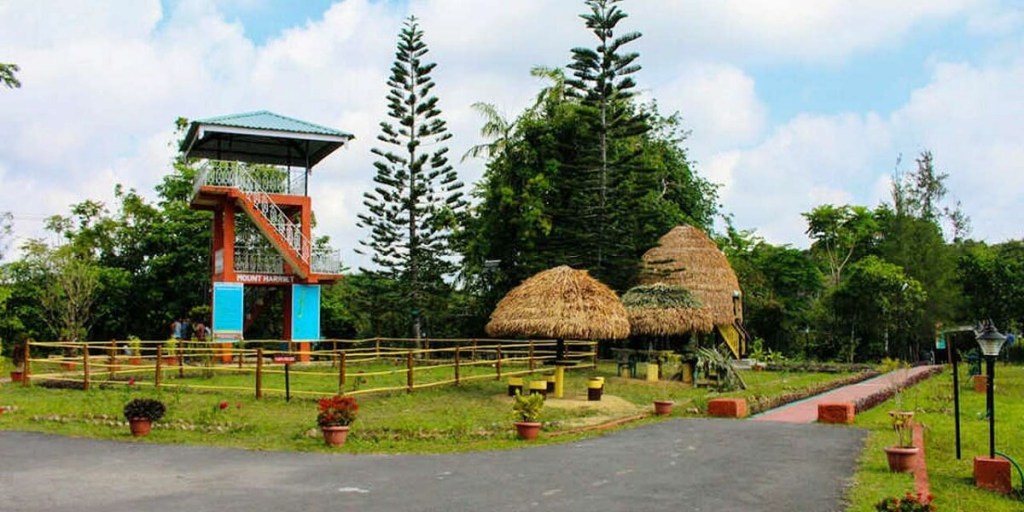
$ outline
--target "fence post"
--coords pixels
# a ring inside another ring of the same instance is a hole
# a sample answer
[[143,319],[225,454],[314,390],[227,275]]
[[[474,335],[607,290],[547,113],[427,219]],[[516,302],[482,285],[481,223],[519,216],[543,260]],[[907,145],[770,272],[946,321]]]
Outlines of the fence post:
[[181,340],[178,344],[176,348],[177,354],[178,355],[177,359],[179,374],[179,378],[184,378],[184,346],[185,340]]
[[25,387],[29,386],[31,374],[31,367],[30,346],[31,340],[26,339],[22,349],[23,365],[22,385]]
[[411,393],[413,391],[414,383],[414,351],[410,350],[407,354],[407,392]]
[[262,348],[256,348],[256,358],[257,356],[256,367],[255,392],[256,399],[262,399],[262,375],[263,359]]
[[496,350],[496,380],[501,381],[502,357],[502,353],[501,346],[499,343]]
[[379,336],[374,338],[375,342],[375,358],[378,359],[380,358],[380,340]]
[[455,384],[458,385],[460,384],[460,348],[457,344],[455,348],[454,365],[455,363],[454,370],[454,374]]
[[596,341],[591,341],[592,361],[592,365],[595,370],[597,368],[598,356],[598,345]]
[[155,378],[154,383],[154,387],[158,389],[161,383],[162,365],[162,352],[163,354],[162,346],[157,346],[156,351]]
[[475,362],[477,359],[477,340],[474,338],[472,341],[471,360]]
[[[237,346],[238,360],[238,369],[241,370],[243,369],[245,354],[244,352],[245,350],[243,346]],[[238,340],[237,344],[240,345],[244,342]]]
[[108,368],[108,380],[114,376],[115,371],[119,370],[119,367],[117,365],[117,349],[116,340],[112,339],[110,343],[109,355]]
[[346,383],[346,354],[343,350],[339,355],[339,378],[338,382],[339,388],[339,394],[344,394],[344,387]]
[[531,373],[535,370],[534,347],[534,341],[529,339],[528,346],[528,357],[529,361],[528,362],[529,370]]
[[83,359],[83,390],[88,391],[90,386],[90,373],[89,360],[88,343],[84,343],[82,347]]

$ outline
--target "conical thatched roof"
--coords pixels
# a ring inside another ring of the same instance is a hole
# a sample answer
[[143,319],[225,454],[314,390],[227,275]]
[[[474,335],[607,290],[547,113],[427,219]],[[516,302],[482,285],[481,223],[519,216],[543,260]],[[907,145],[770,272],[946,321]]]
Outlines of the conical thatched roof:
[[[695,295],[710,311],[715,326],[732,324],[734,317],[733,293],[740,290],[738,280],[726,257],[704,232],[692,226],[682,225],[674,228],[659,240],[659,245],[646,252],[643,257],[643,268],[640,280],[642,284],[662,283],[683,287]],[[742,303],[737,303],[737,314],[742,317]]]
[[627,310],[632,334],[637,335],[668,336],[678,336],[693,332],[700,333],[710,332],[714,327],[711,311],[687,290],[681,287],[658,283],[651,285],[643,285],[632,288],[623,295],[622,301]]
[[573,269],[567,266],[560,266],[536,274],[509,292],[497,305],[486,328],[488,335],[498,337],[537,337],[584,340],[597,339],[623,339],[629,336],[629,324],[625,308],[612,290],[589,275],[586,271]]

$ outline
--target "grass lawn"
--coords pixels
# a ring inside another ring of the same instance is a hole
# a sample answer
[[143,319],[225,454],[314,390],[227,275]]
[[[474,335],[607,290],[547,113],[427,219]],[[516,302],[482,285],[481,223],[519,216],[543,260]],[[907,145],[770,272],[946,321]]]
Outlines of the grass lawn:
[[[956,460],[952,372],[948,370],[902,393],[902,408],[915,411],[915,420],[925,426],[926,457],[931,491],[937,508],[942,511],[989,512],[1024,510],[1024,501],[975,488],[973,478],[973,458],[977,455],[988,455],[988,422],[985,418],[985,393],[976,393],[962,365],[960,379],[962,460]],[[883,447],[895,444],[895,434],[891,428],[888,411],[897,409],[895,398],[857,417],[856,426],[872,430],[861,458],[853,487],[849,494],[851,511],[873,511],[875,503],[887,496],[903,494],[914,489],[913,478],[910,474],[889,474]],[[999,365],[996,369],[995,409],[996,413],[996,449],[1024,464],[1024,367]],[[1012,479],[1014,488],[1019,489],[1022,482],[1014,469]]]
[[[128,441],[132,440],[120,414],[124,403],[136,396],[154,396],[167,403],[168,413],[144,442],[196,444],[266,450],[328,451],[315,428],[316,404],[312,398],[294,397],[290,403],[275,393],[257,402],[251,392],[158,390],[148,387],[118,385],[105,388],[97,385],[89,391],[54,389],[7,384],[0,386],[0,406],[16,406],[15,411],[0,415],[0,429],[34,431]],[[410,393],[398,392],[359,396],[360,415],[343,450],[354,453],[435,453],[513,448],[525,446],[514,438],[511,422],[511,400],[505,397],[506,383],[488,379],[452,386],[435,387]],[[599,434],[592,432],[563,434],[584,425],[648,412],[654,399],[673,399],[678,403],[673,415],[700,415],[708,398],[719,394],[669,381],[652,382],[615,377],[613,363],[601,363],[598,369],[567,371],[565,403],[574,403],[572,407],[549,405],[544,411],[545,428],[538,443],[555,443]],[[730,396],[774,396],[850,375],[846,374],[747,372],[743,374],[751,389],[726,394]],[[598,403],[585,401],[587,378],[594,376],[606,376],[606,399]],[[218,404],[228,402],[228,408],[221,410]],[[660,421],[651,417],[640,422]],[[538,374],[525,379],[543,378]]]

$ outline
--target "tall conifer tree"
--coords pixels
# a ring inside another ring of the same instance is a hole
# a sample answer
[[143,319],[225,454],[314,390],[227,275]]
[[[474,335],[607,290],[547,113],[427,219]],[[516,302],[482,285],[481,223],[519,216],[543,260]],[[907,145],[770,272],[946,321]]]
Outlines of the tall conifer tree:
[[383,121],[378,139],[384,146],[371,151],[380,158],[376,161],[375,189],[363,195],[367,212],[358,216],[358,225],[369,230],[369,238],[360,242],[372,252],[373,261],[383,276],[399,283],[398,307],[405,306],[417,320],[414,324],[414,336],[419,336],[419,315],[444,289],[443,276],[453,272],[451,239],[456,220],[466,209],[461,183],[447,158],[448,148],[443,144],[450,136],[436,97],[431,94],[435,84],[430,75],[436,64],[423,62],[428,50],[416,18],[410,16],[399,35],[395,60],[387,83],[390,88],[387,98],[390,121]]
[[617,282],[627,281],[639,249],[631,235],[641,229],[644,221],[636,217],[636,204],[649,184],[642,183],[645,167],[634,165],[641,148],[637,138],[651,129],[648,118],[633,102],[635,82],[631,76],[642,68],[637,62],[639,53],[623,51],[625,46],[641,37],[640,32],[629,32],[616,37],[615,32],[620,22],[629,16],[618,7],[620,0],[588,0],[584,3],[591,11],[580,16],[598,39],[597,48],[578,47],[571,50],[572,60],[568,67],[574,76],[566,81],[569,95],[580,101],[582,118],[587,121],[590,143],[584,148],[576,164],[580,192],[588,197],[575,200],[582,208],[580,219],[589,229],[582,229],[591,235],[576,245],[593,256],[584,257],[585,264],[600,277]]

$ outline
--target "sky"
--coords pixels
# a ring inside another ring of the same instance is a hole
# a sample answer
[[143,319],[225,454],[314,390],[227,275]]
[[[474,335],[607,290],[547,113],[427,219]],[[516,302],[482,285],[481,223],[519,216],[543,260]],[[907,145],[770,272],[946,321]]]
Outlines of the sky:
[[[350,268],[370,263],[352,252],[367,235],[355,225],[364,192],[371,187],[373,154],[379,123],[386,118],[386,82],[399,30],[408,15],[419,17],[435,68],[436,92],[452,133],[450,152],[457,157],[479,142],[482,121],[470,105],[488,101],[512,118],[530,103],[543,84],[529,75],[532,66],[564,67],[573,47],[597,45],[577,15],[584,11],[583,0],[304,0],[300,2],[277,0],[0,0],[0,62],[19,64],[22,89],[0,89],[0,210],[14,213],[15,243],[42,234],[43,219],[85,199],[102,200],[114,208],[113,189],[118,182],[156,200],[153,188],[172,167],[175,118],[197,119],[265,109],[355,134],[356,140],[314,168],[310,186],[319,235],[329,235]],[[685,143],[698,174],[719,185],[722,209],[740,229],[751,229],[771,243],[808,247],[802,213],[824,203],[875,206],[887,199],[894,170],[910,171],[921,151],[932,150],[938,171],[948,173],[949,201],[959,201],[972,222],[971,237],[993,243],[1022,238],[1024,179],[1024,0],[717,0],[627,0],[619,4],[630,16],[619,25],[644,36],[627,48],[640,53],[639,90],[665,113],[678,111],[691,135]],[[485,162],[453,159],[466,184],[478,182]]]

